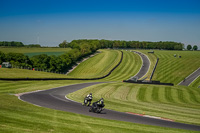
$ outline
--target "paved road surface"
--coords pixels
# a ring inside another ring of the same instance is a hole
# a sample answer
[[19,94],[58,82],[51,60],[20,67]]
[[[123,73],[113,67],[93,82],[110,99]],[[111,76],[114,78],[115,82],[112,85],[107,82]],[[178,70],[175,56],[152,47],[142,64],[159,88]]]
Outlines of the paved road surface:
[[183,129],[200,131],[200,126],[186,124],[169,121],[167,121],[160,119],[155,119],[141,116],[124,113],[105,109],[101,114],[97,114],[95,113],[89,112],[89,108],[81,105],[81,103],[74,102],[65,98],[65,95],[78,90],[92,85],[99,84],[98,82],[94,83],[86,83],[73,85],[62,87],[52,89],[43,91],[35,92],[27,94],[24,94],[19,97],[22,100],[36,105],[53,109],[59,110],[76,113],[90,116],[95,117],[108,119],[115,120],[131,122],[136,123],[166,127]]
[[150,62],[147,56],[139,52],[133,51],[138,54],[140,54],[138,55],[142,58],[143,64],[140,70],[134,77],[137,77],[139,79],[143,77],[148,71],[150,66]]
[[190,75],[184,80],[180,83],[178,84],[180,85],[189,86],[194,80],[200,76],[200,68],[197,69],[197,70]]

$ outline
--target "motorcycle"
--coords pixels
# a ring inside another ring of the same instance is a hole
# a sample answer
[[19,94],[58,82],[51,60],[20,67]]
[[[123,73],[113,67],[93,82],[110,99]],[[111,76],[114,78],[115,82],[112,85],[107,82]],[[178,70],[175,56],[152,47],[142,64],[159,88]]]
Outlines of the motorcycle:
[[83,106],[90,106],[92,99],[91,95],[90,97],[85,97],[84,99]]
[[101,105],[96,104],[98,103],[96,102],[95,101],[89,109],[89,112],[100,113],[101,113],[102,110],[103,112],[103,108],[105,105],[104,104],[100,106]]

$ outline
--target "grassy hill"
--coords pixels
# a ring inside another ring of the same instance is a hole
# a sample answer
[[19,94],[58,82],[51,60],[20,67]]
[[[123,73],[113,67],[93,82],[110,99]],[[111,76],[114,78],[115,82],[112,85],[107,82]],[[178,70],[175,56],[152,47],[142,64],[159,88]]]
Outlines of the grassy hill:
[[[22,81],[18,82],[6,81],[0,81],[0,98],[1,96],[0,105],[0,132],[24,132],[22,133],[31,132],[45,133],[54,132],[64,132],[77,133],[95,132],[100,133],[104,132],[111,133],[120,133],[139,132],[143,133],[148,132],[155,132],[161,133],[165,132],[176,133],[183,133],[189,132],[186,130],[176,129],[145,125],[126,122],[110,120],[103,119],[86,116],[77,114],[45,108],[37,106],[24,102],[20,100],[15,96],[13,94],[32,91],[37,90],[41,90],[48,89],[60,86],[64,86],[70,84],[80,83],[84,81]],[[108,101],[106,101],[106,105],[108,106]]]
[[121,52],[116,50],[101,50],[101,53],[96,55],[97,56],[92,57],[87,60],[83,62],[75,68],[72,72],[68,74],[68,76],[73,77],[86,78],[101,77],[109,73],[111,70],[113,68],[118,64],[121,58]]
[[100,99],[102,96],[105,100],[106,108],[118,111],[125,112],[130,112],[142,114],[144,113],[147,115],[162,117],[170,119],[181,122],[197,124],[200,125],[200,105],[199,107],[200,101],[200,92],[198,88],[181,87],[179,86],[175,87],[171,86],[144,85],[126,83],[106,83],[86,88],[75,92],[68,95],[69,98],[77,101],[82,102],[85,96],[86,95],[91,92],[93,93],[94,101]]
[[83,62],[73,71],[69,74],[68,75],[58,74],[46,72],[42,72],[29,70],[12,68],[13,69],[4,68],[0,68],[0,78],[28,78],[26,77],[33,78],[89,78],[100,77],[106,75],[111,69],[117,65],[121,58],[121,52],[116,50],[102,50],[102,52],[93,57],[92,57],[87,60]]
[[[199,62],[200,56],[200,52],[198,51],[169,51],[155,50],[155,55],[160,59],[156,69],[155,73],[153,77],[153,80],[158,80],[162,82],[170,83],[174,83],[176,85],[182,81],[182,80],[188,76],[193,72],[200,67],[200,60]],[[180,55],[181,57],[182,58],[174,57],[174,53],[175,54],[178,56]]]
[[120,81],[128,79],[133,76],[137,74],[140,69],[142,65],[142,61],[139,55],[129,51],[123,50],[123,59],[120,65],[115,69],[110,76],[105,78],[106,79],[101,79],[104,81]]
[[[102,97],[105,99],[106,108],[125,112],[144,113],[148,115],[164,117],[180,122],[191,123],[200,125],[200,99],[200,91],[198,87],[200,81],[199,77],[190,87],[175,86],[142,85],[118,82],[135,75],[139,70],[142,64],[142,62],[139,55],[124,50],[124,58],[120,66],[108,77],[99,81],[117,81],[117,82],[101,84],[83,89],[67,95],[72,99],[82,102],[85,95],[92,91],[94,97],[94,101]],[[0,132],[89,132],[128,132],[161,132],[159,133],[168,132],[173,133],[182,132],[194,132],[191,131],[138,124],[133,123],[101,119],[77,114],[54,110],[36,106],[19,100],[13,94],[39,90],[43,90],[66,85],[87,82],[95,82],[93,81],[12,81],[0,81]],[[155,50],[155,54],[148,54],[147,51],[141,51],[148,55],[152,65],[154,64],[157,55],[160,59],[156,72],[153,78],[162,82],[170,82],[178,84],[183,78],[188,76],[200,64],[197,61],[200,57],[198,52],[190,51],[159,51]],[[96,76],[105,74],[103,70],[100,71],[101,67],[105,70],[112,68],[119,58],[120,51],[106,50],[101,53],[93,57],[82,63],[70,76],[78,76],[79,74],[83,76]],[[18,73],[12,73],[11,77],[18,75],[25,77],[29,76],[54,77],[59,74],[47,75],[51,73],[41,72],[35,73],[37,72],[25,70]],[[173,54],[180,54],[183,58],[174,58]],[[96,71],[90,73],[92,66]],[[3,73],[7,76],[11,73],[7,72]],[[0,77],[2,74],[2,69],[0,69]],[[87,69],[88,74],[85,73]]]
[[[89,78],[100,77],[106,75],[113,67],[117,65],[121,58],[121,52],[117,50],[101,50],[101,53],[98,54],[90,58],[83,62],[75,68],[72,72],[67,75],[44,72],[21,69],[12,68],[12,69],[5,68],[1,68],[0,71],[0,78],[51,78]],[[123,57],[124,57],[121,64],[117,67],[115,71],[113,71],[111,75],[103,80],[104,81],[121,81],[127,79],[128,79],[138,73],[142,64],[141,58],[136,54],[132,52],[123,50]]]

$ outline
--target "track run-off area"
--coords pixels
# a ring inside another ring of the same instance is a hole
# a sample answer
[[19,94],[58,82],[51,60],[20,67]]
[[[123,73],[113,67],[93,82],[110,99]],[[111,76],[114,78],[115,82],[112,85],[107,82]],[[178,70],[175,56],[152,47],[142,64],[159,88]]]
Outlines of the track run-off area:
[[[149,125],[153,125],[157,126],[174,128],[191,130],[200,131],[200,126],[194,125],[175,122],[169,120],[165,120],[151,117],[146,117],[134,114],[119,112],[106,109],[100,114],[92,113],[88,112],[89,108],[87,107],[82,106],[81,104],[66,98],[65,96],[68,94],[84,88],[87,87],[98,84],[101,84],[101,82],[95,82],[93,83],[88,83],[76,84],[62,87],[54,88],[49,90],[33,92],[28,93],[20,95],[19,94],[19,99],[31,103],[35,105],[49,108],[59,110],[81,114],[90,116],[94,117],[103,118],[107,119],[124,121],[143,124]],[[143,61],[143,63],[142,67],[138,73],[137,72],[137,76],[139,73],[141,77],[146,74],[149,69],[150,61],[147,59],[143,59],[147,56],[144,56],[140,55]],[[149,63],[146,62],[149,61]]]

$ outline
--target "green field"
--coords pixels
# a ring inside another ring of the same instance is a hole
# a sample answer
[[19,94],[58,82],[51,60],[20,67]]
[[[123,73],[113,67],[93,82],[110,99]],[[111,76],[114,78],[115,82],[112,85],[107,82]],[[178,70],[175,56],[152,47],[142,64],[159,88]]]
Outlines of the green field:
[[70,48],[28,48],[24,47],[18,48],[17,47],[13,48],[5,47],[6,48],[0,47],[0,51],[4,52],[5,53],[13,52],[14,53],[37,53],[52,52],[66,52],[70,50]]
[[93,93],[94,101],[100,99],[102,96],[105,100],[106,108],[118,111],[125,112],[130,112],[149,115],[171,119],[179,122],[196,124],[200,125],[200,91],[198,88],[194,88],[175,86],[177,87],[169,86],[147,85],[141,85],[126,83],[105,83],[107,84],[102,84],[86,88],[75,92],[68,95],[69,98],[79,102],[82,102],[84,98],[87,94],[91,92]]
[[69,48],[29,48],[24,47],[20,48],[0,48],[0,52],[1,51],[5,53],[13,52],[14,53],[22,53],[30,57],[37,55],[44,54],[46,54],[50,56],[53,55],[58,56],[63,54],[69,51],[71,49]]
[[[200,52],[198,51],[169,51],[155,50],[155,55],[160,59],[153,77],[153,80],[156,80],[167,83],[173,83],[176,85],[182,81],[182,80],[188,76],[193,72],[200,67],[200,60],[199,62],[200,56]],[[174,54],[182,56],[181,58],[175,57],[174,58]]]
[[142,65],[142,61],[139,55],[132,52],[123,50],[123,59],[120,65],[112,72],[110,76],[105,78],[106,79],[101,79],[104,81],[119,81],[126,80],[133,76],[137,74],[140,69]]
[[[106,83],[97,85],[86,88],[70,94],[68,97],[77,101],[82,102],[85,95],[92,91],[94,97],[94,101],[102,97],[105,99],[106,108],[126,112],[131,112],[167,118],[180,122],[189,123],[200,125],[200,91],[198,87],[200,84],[200,78],[196,79],[189,87],[179,86],[138,85],[140,84],[121,83],[121,81],[129,78],[135,75],[139,70],[142,64],[141,58],[138,55],[128,51],[123,50],[124,55],[124,59],[117,69],[114,70],[112,74],[104,79],[93,81],[91,82],[102,81],[116,81],[118,82]],[[168,132],[172,133],[181,132],[194,132],[191,131],[153,126],[117,121],[95,118],[77,114],[54,110],[36,106],[19,100],[13,94],[38,90],[43,90],[66,85],[87,82],[91,81],[12,81],[0,81],[0,95],[1,99],[0,104],[0,132],[89,132],[139,132],[161,132],[159,133]],[[155,54],[149,54],[145,51],[139,50],[149,56],[151,63],[150,71],[148,72],[147,76],[149,76],[154,66],[156,57],[160,58],[153,80],[159,80],[162,82],[171,82],[177,84],[200,66],[198,61],[200,53],[193,51],[162,51],[154,50]],[[120,52],[113,50],[103,50],[102,52],[82,63],[70,76],[78,77],[78,75],[90,77],[101,75],[104,75],[106,70],[110,69],[117,64],[120,58]],[[0,78],[3,73],[5,78],[14,77],[17,75],[21,75],[21,77],[56,77],[56,75],[60,76],[60,74],[54,74],[43,72],[39,72],[17,69],[11,72],[7,69],[0,69]],[[173,54],[180,54],[183,58],[174,58]],[[93,66],[96,71],[89,73]],[[63,77],[67,77],[69,76],[61,75]]]
[[[117,65],[120,60],[121,56],[121,52],[120,51],[112,50],[103,50],[102,53],[99,54],[87,60],[79,65],[75,70],[71,72],[68,76],[77,77],[88,77],[86,78],[93,77],[98,77],[106,75],[113,67]],[[121,63],[109,76],[104,79],[101,80],[106,81],[121,81],[127,79],[128,79],[138,73],[142,64],[142,62],[139,56],[140,55],[135,54],[132,52],[123,50],[123,59]]]
[[[26,77],[33,78],[89,78],[100,77],[105,75],[109,73],[110,70],[118,64],[121,58],[121,52],[116,50],[101,50],[102,52],[88,59],[80,64],[77,68],[67,75],[50,73],[48,72],[41,72],[29,70],[19,69],[14,68],[10,69],[6,68],[0,69],[0,78],[28,78]],[[127,52],[125,50],[125,57],[127,56]],[[123,80],[123,77],[121,77],[120,80]],[[122,61],[125,63],[126,59]],[[124,75],[127,74],[126,72]],[[129,77],[132,75],[128,76]]]
[[36,55],[38,55],[45,54],[49,56],[53,55],[58,56],[63,54],[67,52],[36,52],[34,53],[23,53],[26,55],[30,57],[32,57]]
[[198,88],[199,87],[200,89],[200,75],[196,80],[192,82],[189,86]]
[[49,73],[51,72],[36,71],[23,69],[13,68],[0,68],[0,78],[66,78],[67,76],[63,74]]
[[121,58],[121,52],[116,50],[101,50],[101,53],[96,55],[97,56],[92,57],[87,60],[83,62],[75,68],[72,72],[67,75],[71,77],[88,78],[101,77],[109,73],[111,70],[113,68],[118,64]]
[[6,81],[0,81],[0,98],[1,96],[0,105],[0,132],[36,132],[40,133],[59,132],[81,133],[94,132],[100,133],[104,132],[109,133],[120,133],[139,132],[143,133],[146,132],[150,132],[154,133],[155,131],[161,133],[165,132],[176,133],[183,133],[189,132],[186,130],[174,129],[138,124],[126,122],[110,120],[95,118],[87,116],[66,112],[35,106],[31,104],[24,102],[20,100],[15,96],[13,94],[32,91],[37,90],[41,90],[48,89],[60,86],[64,86],[70,84],[80,83],[84,81],[22,81],[18,82]]

